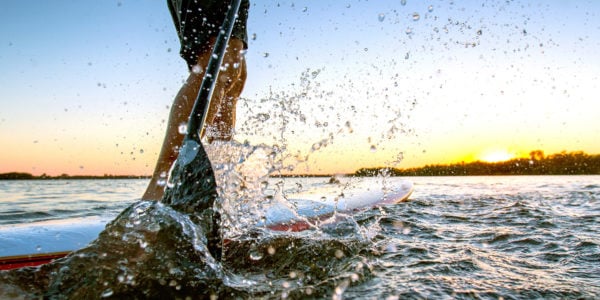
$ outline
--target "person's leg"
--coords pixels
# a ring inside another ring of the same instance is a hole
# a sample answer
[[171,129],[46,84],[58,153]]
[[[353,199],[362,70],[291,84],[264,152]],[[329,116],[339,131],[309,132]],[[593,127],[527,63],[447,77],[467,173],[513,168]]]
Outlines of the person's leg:
[[228,50],[225,55],[223,63],[226,68],[221,70],[216,88],[215,88],[206,121],[206,135],[209,142],[216,140],[222,140],[227,141],[231,140],[234,132],[236,117],[236,111],[237,101],[243,89],[247,77],[246,64],[242,52],[245,46],[241,40],[233,38],[230,42]]
[[[184,135],[179,133],[179,126],[188,122],[189,115],[196,99],[204,74],[204,70],[210,58],[211,52],[207,51],[198,56],[198,63],[202,72],[191,72],[188,78],[176,96],[171,109],[165,137],[162,146],[151,180],[142,198],[146,200],[160,200],[164,192],[164,183],[159,184],[160,180],[165,182],[168,171],[178,155],[178,149],[182,144]],[[243,49],[243,42],[233,37],[229,43],[224,62],[229,64],[228,68],[220,72],[219,79],[216,84],[207,118],[207,124],[218,130],[222,129],[228,133],[215,132],[215,139],[224,139],[223,137],[231,138],[235,121],[235,105],[243,87],[246,76],[246,71],[244,58],[239,49]],[[214,126],[215,122],[225,125],[219,126]]]
[[176,96],[171,108],[165,136],[157,162],[150,182],[142,198],[145,200],[158,200],[162,198],[164,191],[166,181],[170,167],[177,157],[178,153],[178,149],[182,144],[184,135],[179,132],[179,126],[186,124],[198,92],[202,77],[202,74],[190,73],[188,78]]

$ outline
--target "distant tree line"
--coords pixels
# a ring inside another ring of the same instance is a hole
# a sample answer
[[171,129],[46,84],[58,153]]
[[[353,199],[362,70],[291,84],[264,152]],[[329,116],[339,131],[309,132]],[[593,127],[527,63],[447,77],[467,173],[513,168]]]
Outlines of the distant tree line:
[[502,162],[493,163],[478,161],[467,163],[442,164],[428,165],[423,167],[402,169],[392,168],[363,168],[356,171],[354,176],[374,176],[384,172],[392,176],[455,176],[488,175],[583,175],[600,174],[600,154],[592,155],[587,154],[582,151],[570,152],[565,151],[547,156],[540,150],[535,150],[530,152],[529,158],[518,158]]
[[138,179],[149,178],[149,176],[118,175],[112,175],[106,174],[102,176],[78,175],[71,176],[67,174],[63,174],[56,176],[50,176],[45,174],[45,173],[39,176],[35,176],[29,173],[17,172],[11,172],[9,173],[4,173],[0,174],[0,180],[33,180],[66,179]]
[[[570,152],[565,151],[547,156],[540,150],[535,150],[530,152],[529,158],[518,158],[502,162],[493,163],[478,161],[467,163],[441,164],[427,165],[423,167],[402,169],[381,167],[359,169],[353,174],[346,174],[352,176],[376,176],[383,173],[393,176],[455,176],[488,175],[600,175],[600,154],[590,155],[582,151]],[[35,180],[58,179],[147,179],[151,176],[115,175],[106,174],[102,176],[71,175],[63,174],[56,176],[43,175],[35,176],[29,173],[13,172],[0,174],[0,180]],[[329,177],[329,175],[280,175],[274,177]]]

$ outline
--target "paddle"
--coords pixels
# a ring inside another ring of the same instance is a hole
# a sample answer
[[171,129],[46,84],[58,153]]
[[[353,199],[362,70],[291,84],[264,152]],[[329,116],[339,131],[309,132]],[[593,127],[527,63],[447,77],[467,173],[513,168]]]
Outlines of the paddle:
[[168,183],[161,201],[179,211],[191,215],[196,223],[203,224],[207,231],[208,247],[212,255],[216,258],[220,257],[219,213],[213,210],[213,203],[217,196],[215,177],[209,160],[200,140],[203,127],[213,91],[223,59],[224,55],[240,6],[241,0],[232,0],[224,21],[216,40],[213,51],[201,84],[200,90],[191,112],[187,127],[187,132],[177,158],[171,169]]

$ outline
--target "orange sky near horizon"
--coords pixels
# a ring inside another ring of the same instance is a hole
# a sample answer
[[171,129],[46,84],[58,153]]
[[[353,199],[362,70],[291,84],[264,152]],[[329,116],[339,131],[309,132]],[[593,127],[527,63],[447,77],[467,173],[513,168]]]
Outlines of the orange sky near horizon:
[[[248,28],[251,38],[246,56],[249,76],[238,107],[236,140],[256,145],[262,143],[284,149],[294,173],[322,174],[351,173],[360,168],[388,166],[400,168],[527,156],[531,150],[542,150],[547,154],[575,151],[600,154],[600,40],[594,37],[600,36],[600,2],[587,0],[574,3],[555,0],[538,3],[499,0],[461,3],[407,1],[406,5],[390,0],[374,3],[352,0],[343,3],[304,1],[266,1],[252,4]],[[179,44],[165,3],[136,0],[120,3],[86,0],[75,3],[59,0],[30,7],[26,2],[10,0],[0,12],[0,173],[17,171],[40,175],[150,175],[162,141],[171,102],[188,73],[178,53]]]

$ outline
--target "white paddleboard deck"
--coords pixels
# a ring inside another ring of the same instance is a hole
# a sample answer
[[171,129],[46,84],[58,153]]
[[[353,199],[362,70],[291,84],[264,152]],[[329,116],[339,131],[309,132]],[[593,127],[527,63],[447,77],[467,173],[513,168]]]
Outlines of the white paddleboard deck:
[[409,181],[403,180],[399,182],[394,182],[394,186],[388,187],[380,182],[366,181],[345,185],[333,184],[290,195],[283,201],[278,201],[269,207],[265,213],[265,221],[256,225],[258,226],[281,231],[301,231],[316,225],[318,221],[331,216],[337,213],[348,214],[378,207],[407,201],[413,190],[413,184]]

